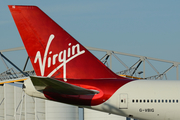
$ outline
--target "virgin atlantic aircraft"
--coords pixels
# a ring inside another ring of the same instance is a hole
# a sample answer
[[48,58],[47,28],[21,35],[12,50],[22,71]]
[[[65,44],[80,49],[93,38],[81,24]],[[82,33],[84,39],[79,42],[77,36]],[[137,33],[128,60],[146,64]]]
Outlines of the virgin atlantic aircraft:
[[36,74],[36,76],[30,76],[25,80],[23,89],[28,95],[40,98],[64,103],[82,107],[96,110],[127,117],[143,120],[180,120],[180,81],[176,80],[138,80],[121,77],[115,74],[93,55],[83,46],[55,22],[36,6],[25,6],[9,5],[9,8],[19,32]]

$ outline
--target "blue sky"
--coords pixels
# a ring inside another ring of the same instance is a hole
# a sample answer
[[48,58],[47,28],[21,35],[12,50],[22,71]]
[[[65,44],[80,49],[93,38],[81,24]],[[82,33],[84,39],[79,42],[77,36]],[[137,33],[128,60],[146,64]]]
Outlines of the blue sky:
[[180,62],[179,45],[180,47],[180,1],[178,0],[168,1],[170,0],[150,0],[152,1],[144,0],[102,0],[93,0],[89,1],[79,0],[75,1],[71,0],[44,0],[46,1],[31,0],[27,1],[23,0],[5,0],[7,1],[0,0],[0,42],[1,40],[0,48],[1,50],[16,47],[23,46],[22,42],[13,20],[9,11],[7,5],[12,5],[16,4],[23,5],[34,5],[38,6],[45,12],[61,26],[83,45],[88,46],[112,50],[122,52],[157,58],[174,61]]

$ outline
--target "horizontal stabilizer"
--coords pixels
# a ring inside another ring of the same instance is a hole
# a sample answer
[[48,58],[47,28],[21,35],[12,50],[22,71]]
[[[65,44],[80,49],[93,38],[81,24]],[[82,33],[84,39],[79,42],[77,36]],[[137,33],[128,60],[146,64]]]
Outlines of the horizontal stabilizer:
[[36,90],[42,92],[53,92],[61,94],[72,95],[88,95],[97,94],[100,92],[96,90],[91,90],[76,86],[71,84],[56,80],[51,78],[43,77],[36,77],[38,76],[34,77],[30,76],[32,82]]

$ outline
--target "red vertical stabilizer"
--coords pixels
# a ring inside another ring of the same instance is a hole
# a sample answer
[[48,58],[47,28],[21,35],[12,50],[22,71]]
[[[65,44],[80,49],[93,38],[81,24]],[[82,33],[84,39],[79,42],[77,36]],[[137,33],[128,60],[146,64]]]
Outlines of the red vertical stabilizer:
[[59,78],[88,79],[111,78],[121,78],[115,74],[93,55],[84,47],[55,22],[36,6],[23,6],[9,5],[10,10],[17,27],[26,49],[37,76],[42,76]]

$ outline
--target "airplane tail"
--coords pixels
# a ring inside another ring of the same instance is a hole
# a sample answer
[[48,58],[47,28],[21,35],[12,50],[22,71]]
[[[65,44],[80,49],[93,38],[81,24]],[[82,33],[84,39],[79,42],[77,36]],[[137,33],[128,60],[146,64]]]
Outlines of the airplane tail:
[[36,6],[24,6],[8,5],[21,37],[27,52],[37,76],[60,78],[87,79],[112,78],[121,78],[115,74],[93,55],[84,47],[69,34],[55,22]]

